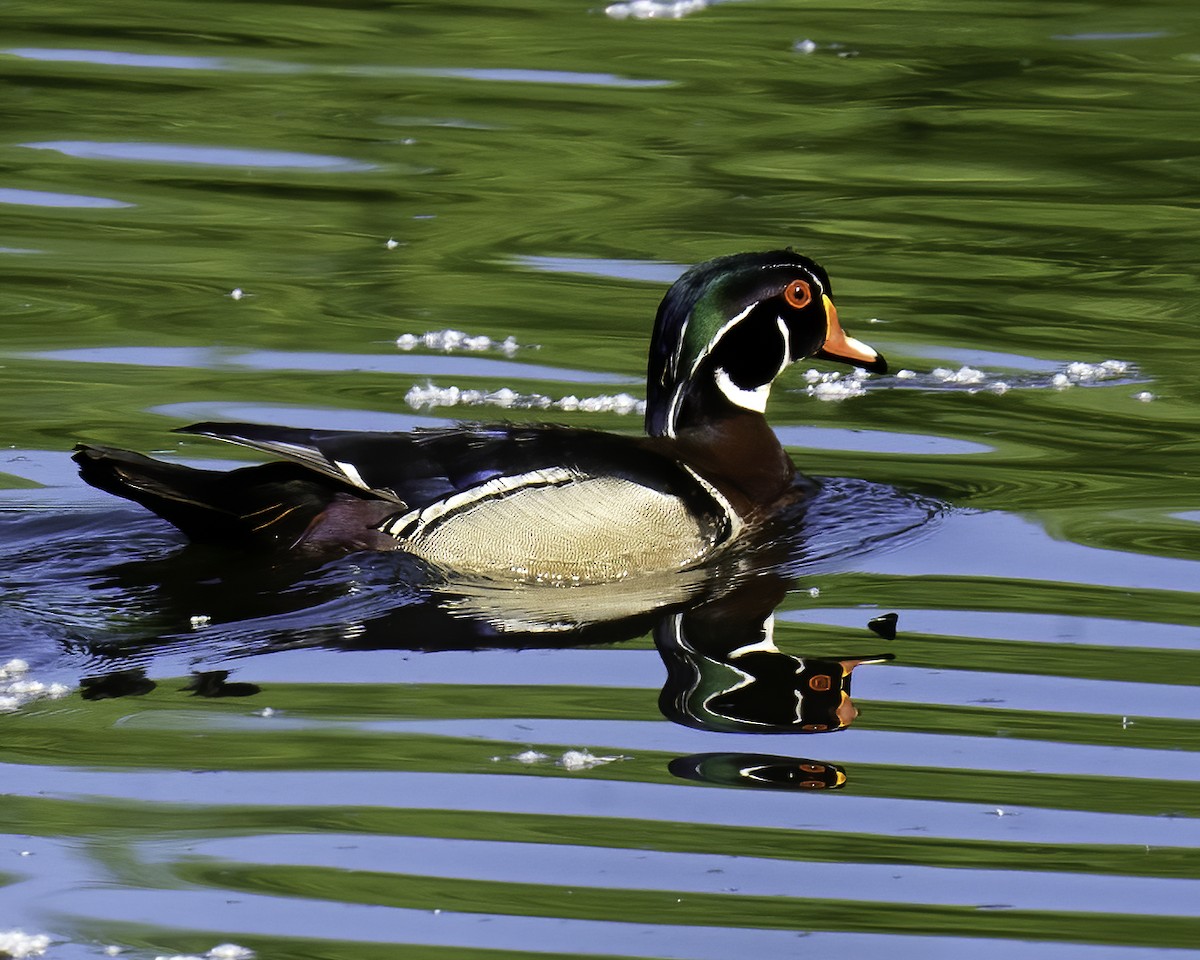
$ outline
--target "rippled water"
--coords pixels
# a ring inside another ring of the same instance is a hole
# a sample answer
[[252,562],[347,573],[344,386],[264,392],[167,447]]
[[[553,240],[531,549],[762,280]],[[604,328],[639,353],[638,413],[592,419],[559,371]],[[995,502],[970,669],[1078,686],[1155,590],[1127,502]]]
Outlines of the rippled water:
[[[1115,958],[1200,955],[1200,395],[1195,374],[1198,13],[1183,2],[813,7],[783,0],[622,6],[522,0],[508,5],[8,3],[0,14],[0,304],[3,310],[0,489],[0,948],[64,958],[201,954],[229,940],[267,957],[380,958],[853,956]],[[527,591],[424,582],[379,557],[305,566],[186,546],[169,526],[78,481],[67,452],[80,439],[224,465],[243,453],[169,431],[201,418],[393,431],[465,418],[545,419],[635,433],[650,321],[664,286],[688,264],[714,255],[791,243],[829,268],[846,327],[887,354],[894,373],[861,381],[797,368],[776,388],[768,415],[797,462],[826,485],[788,534],[789,559],[767,577],[644,583],[635,591]],[[834,712],[845,662],[853,668],[854,717]],[[866,627],[885,611],[899,614],[895,640]]]

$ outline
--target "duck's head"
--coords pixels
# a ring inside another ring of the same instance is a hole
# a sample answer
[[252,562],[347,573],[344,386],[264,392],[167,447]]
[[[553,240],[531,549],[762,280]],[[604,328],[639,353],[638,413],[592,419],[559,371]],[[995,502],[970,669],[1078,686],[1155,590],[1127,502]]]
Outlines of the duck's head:
[[680,430],[741,412],[763,413],[773,381],[789,364],[806,357],[834,360],[880,373],[887,371],[885,359],[869,346],[846,335],[838,320],[827,273],[819,264],[789,249],[721,257],[692,267],[671,286],[658,309],[648,363],[646,431],[653,436],[675,436]]

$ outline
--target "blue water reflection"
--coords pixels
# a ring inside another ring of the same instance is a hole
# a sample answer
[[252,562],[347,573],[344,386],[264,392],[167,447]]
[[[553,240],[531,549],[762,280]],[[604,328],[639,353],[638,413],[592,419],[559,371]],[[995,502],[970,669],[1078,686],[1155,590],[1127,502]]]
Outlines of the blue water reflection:
[[46,191],[41,191],[10,188],[0,188],[0,204],[6,204],[41,207],[91,209],[121,209],[133,207],[134,204],[109,198],[84,196]]
[[103,160],[240,168],[313,170],[344,173],[361,172],[377,169],[375,164],[342,157],[276,150],[139,142],[133,143],[64,140],[20,143],[25,148],[54,151],[78,159]]

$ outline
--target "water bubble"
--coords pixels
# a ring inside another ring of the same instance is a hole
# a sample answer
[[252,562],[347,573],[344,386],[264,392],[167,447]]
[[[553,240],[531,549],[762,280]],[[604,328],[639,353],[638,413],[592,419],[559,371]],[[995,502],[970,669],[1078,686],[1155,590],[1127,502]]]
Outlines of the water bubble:
[[614,19],[678,19],[708,7],[708,0],[628,0],[630,1],[612,4],[605,9],[605,14]]

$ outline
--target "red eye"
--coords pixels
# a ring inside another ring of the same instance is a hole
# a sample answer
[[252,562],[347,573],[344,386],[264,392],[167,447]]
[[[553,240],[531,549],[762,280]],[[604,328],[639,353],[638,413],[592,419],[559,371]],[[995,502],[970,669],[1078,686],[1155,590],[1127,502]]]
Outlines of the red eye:
[[783,295],[786,302],[792,307],[798,309],[805,307],[811,302],[812,296],[809,284],[801,280],[794,280],[784,288]]

